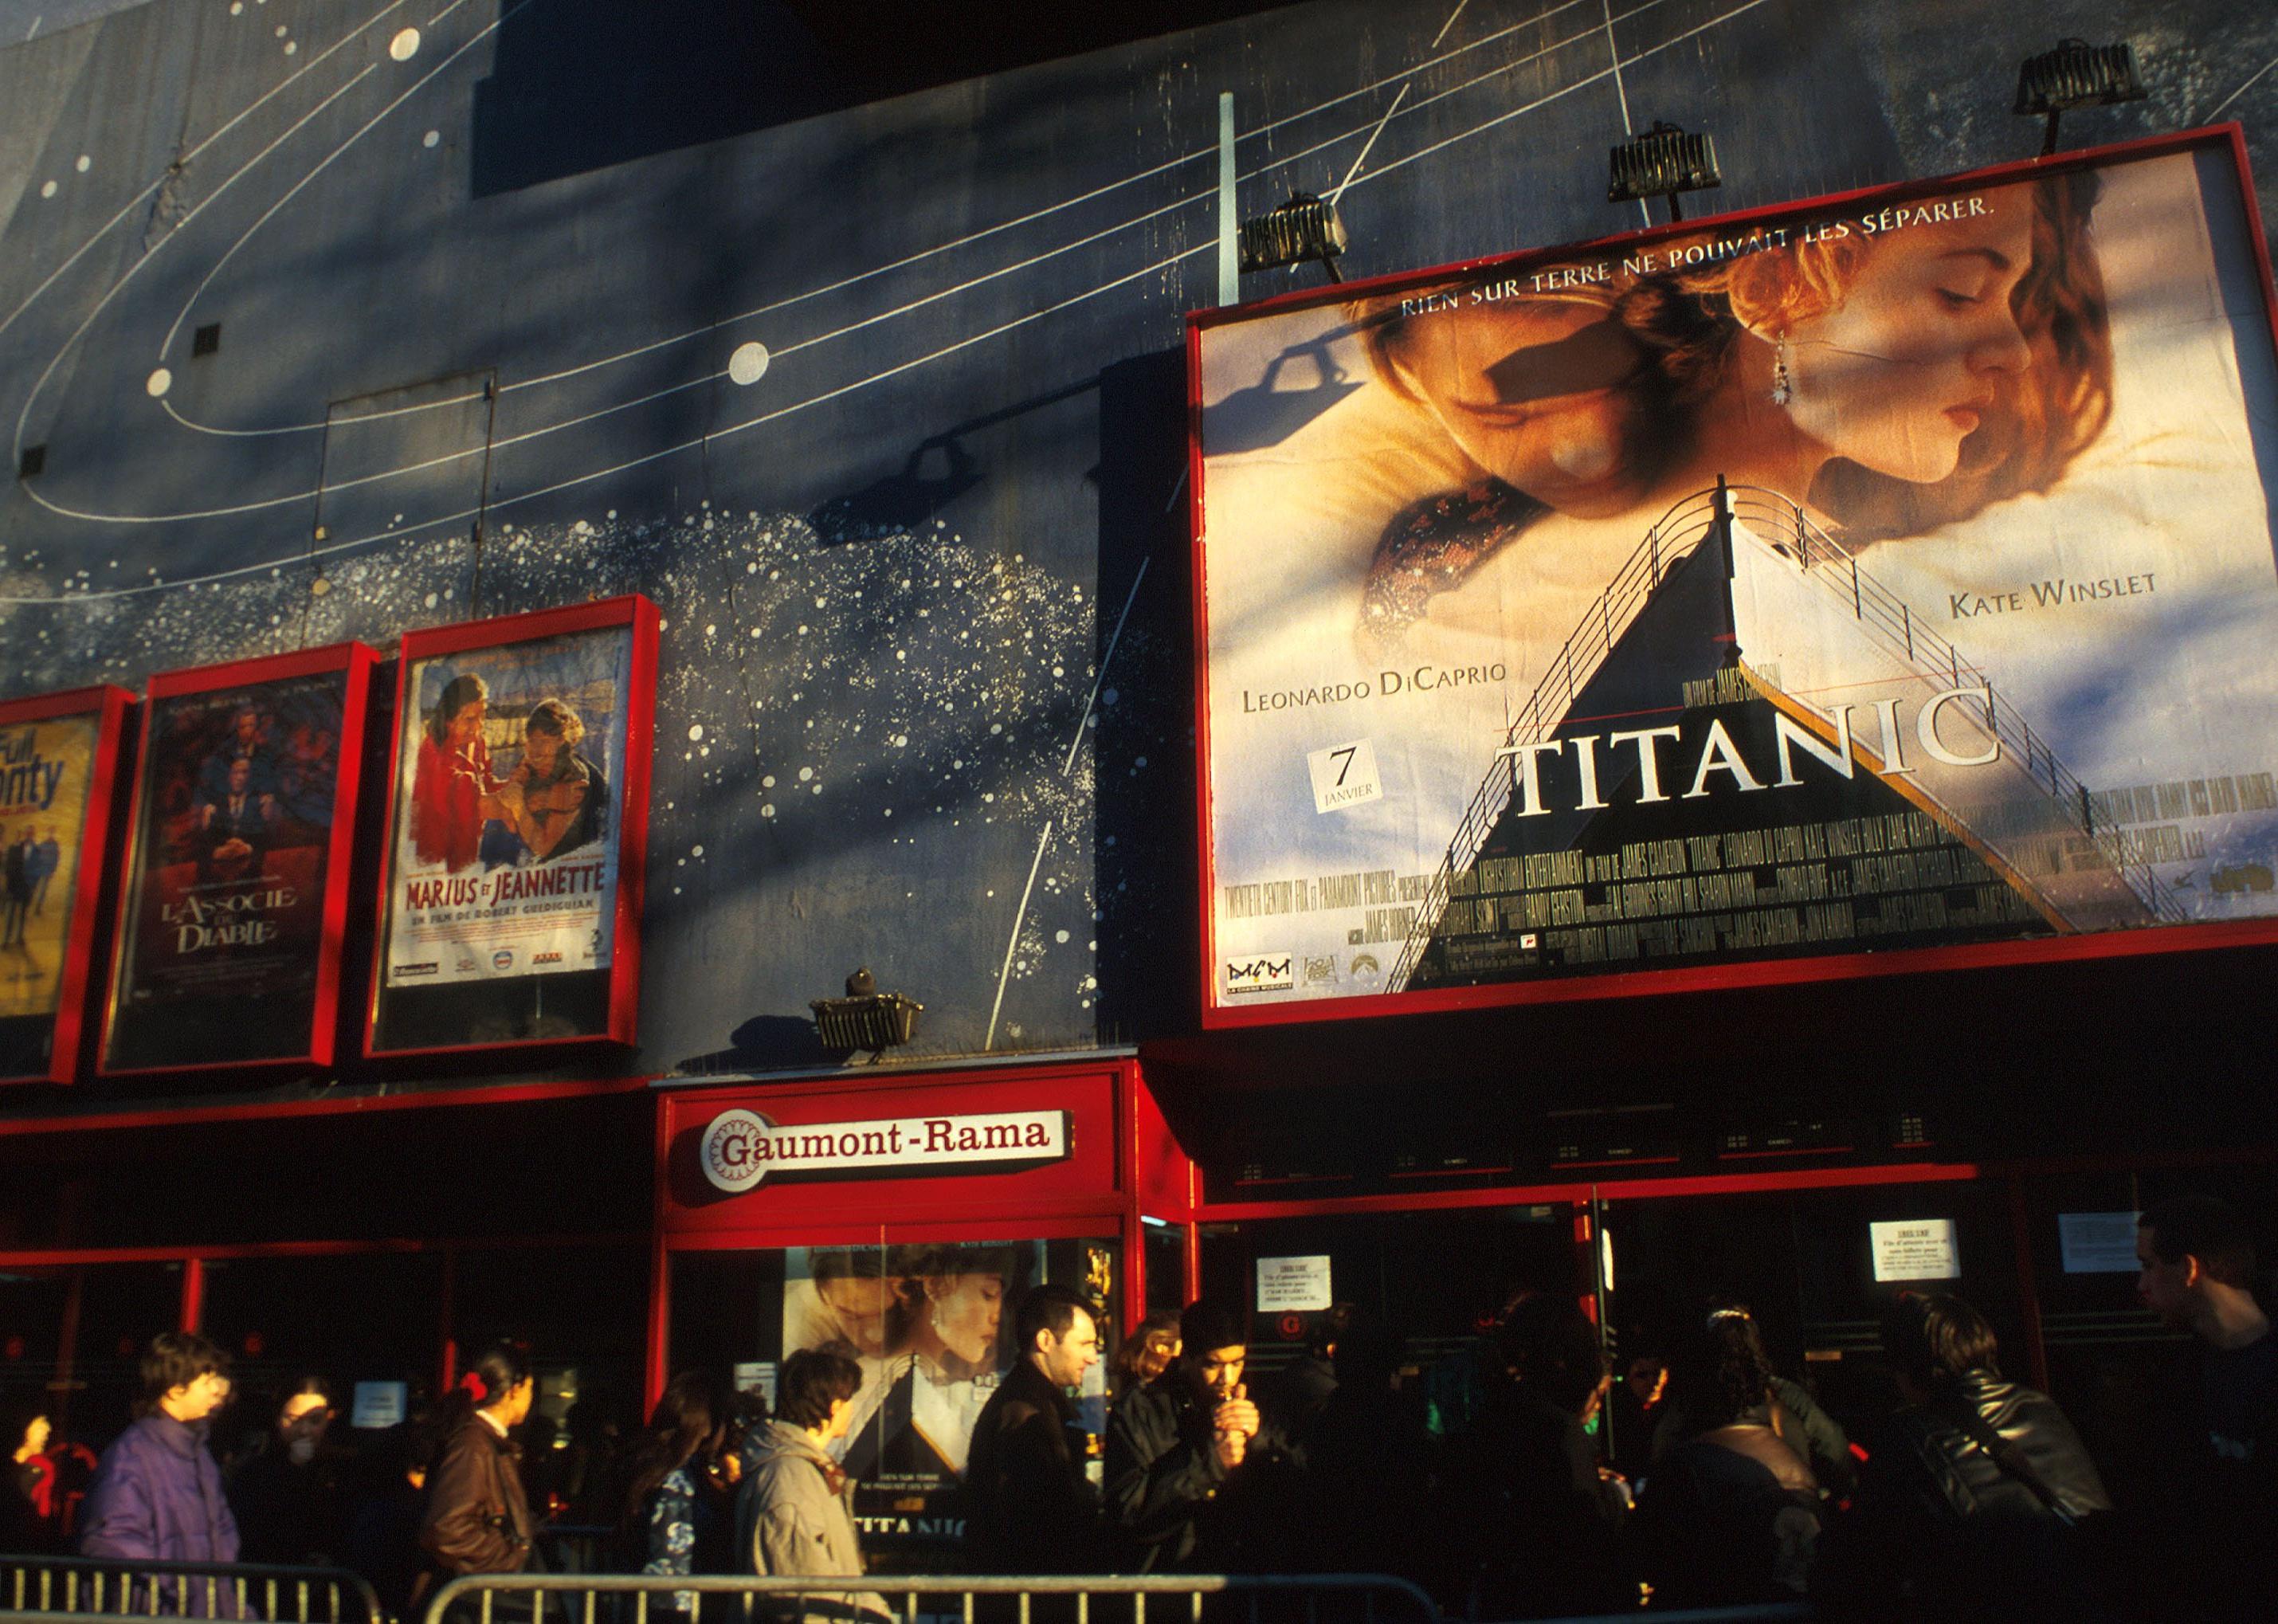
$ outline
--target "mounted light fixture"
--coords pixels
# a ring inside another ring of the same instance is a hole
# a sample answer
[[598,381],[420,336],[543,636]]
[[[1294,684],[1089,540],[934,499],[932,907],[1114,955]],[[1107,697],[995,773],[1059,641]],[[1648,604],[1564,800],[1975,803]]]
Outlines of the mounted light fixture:
[[1668,197],[1672,222],[1682,219],[1678,194],[1719,188],[1722,180],[1711,135],[1705,132],[1689,133],[1678,126],[1656,119],[1652,130],[1610,149],[1609,203],[1639,202],[1655,196]]
[[826,1049],[874,1053],[912,1041],[922,1004],[898,993],[878,993],[873,972],[863,967],[846,977],[845,998],[810,1000],[821,1041]]
[[1332,282],[1343,280],[1334,262],[1348,248],[1349,237],[1334,202],[1307,193],[1294,193],[1289,200],[1265,215],[1242,222],[1239,228],[1239,268],[1244,273],[1280,268],[1318,259]]
[[2144,99],[2148,94],[2138,76],[2130,46],[2125,42],[2097,48],[2078,38],[2067,38],[2050,52],[2026,58],[2021,65],[2014,112],[2021,116],[2046,116],[2043,157],[2055,152],[2060,112],[2082,107],[2114,104]]

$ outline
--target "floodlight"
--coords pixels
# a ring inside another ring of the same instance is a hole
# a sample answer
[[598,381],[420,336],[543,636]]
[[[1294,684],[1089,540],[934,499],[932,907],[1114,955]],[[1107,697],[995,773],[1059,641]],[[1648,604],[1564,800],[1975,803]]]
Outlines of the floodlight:
[[1721,187],[1721,175],[1711,137],[1707,132],[1689,133],[1678,126],[1656,119],[1652,130],[1610,149],[1609,203],[1641,201],[1656,195],[1669,198],[1672,222],[1682,218],[1678,194]]
[[1318,259],[1332,281],[1342,280],[1334,261],[1348,248],[1349,237],[1334,202],[1307,193],[1293,193],[1289,200],[1260,217],[1241,222],[1239,229],[1240,270],[1244,272],[1265,271]]
[[2139,78],[2129,43],[2097,47],[2077,38],[2066,38],[2053,50],[2027,58],[2021,64],[2014,112],[2021,116],[2046,116],[2044,157],[2054,153],[2060,112],[2086,106],[2109,105],[2144,99],[2148,95]]
[[845,998],[810,1000],[821,1041],[826,1049],[875,1052],[907,1044],[914,1036],[916,1018],[924,1006],[898,993],[878,993],[873,972],[863,967],[846,977]]

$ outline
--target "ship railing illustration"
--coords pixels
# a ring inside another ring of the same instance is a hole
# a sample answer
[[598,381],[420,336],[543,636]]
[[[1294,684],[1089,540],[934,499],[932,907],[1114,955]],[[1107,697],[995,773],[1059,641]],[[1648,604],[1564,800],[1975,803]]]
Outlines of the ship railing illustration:
[[[2091,793],[2014,706],[2004,702],[1991,681],[1905,601],[1861,570],[1853,552],[1810,519],[1794,502],[1767,488],[1720,484],[1678,500],[1659,518],[1571,632],[1503,735],[1505,748],[1548,739],[1670,572],[1734,522],[1795,563],[1805,578],[1846,607],[1871,640],[1924,678],[1985,691],[1987,726],[2055,806],[2064,823],[2089,840],[2154,920],[2181,920],[2184,913],[2172,891],[2116,829],[2098,826]],[[1456,877],[1470,869],[1519,788],[1517,756],[1500,754],[1470,801],[1419,903],[1413,925],[1387,984],[1404,990],[1443,916]]]

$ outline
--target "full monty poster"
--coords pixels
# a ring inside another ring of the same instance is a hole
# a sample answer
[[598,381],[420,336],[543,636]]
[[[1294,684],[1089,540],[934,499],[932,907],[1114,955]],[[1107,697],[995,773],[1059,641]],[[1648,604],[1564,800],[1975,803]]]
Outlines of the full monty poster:
[[2235,137],[2228,130],[1748,215],[1194,318],[1210,1019],[1226,1022],[1371,995],[1501,988],[1504,997],[1599,975],[2278,915],[2278,593],[2270,499],[2278,484],[2278,387],[2259,234]]
[[614,946],[634,630],[618,625],[416,658],[405,678],[403,714],[397,720],[396,798],[391,824],[385,986],[393,989],[609,969]]
[[92,711],[0,726],[0,1020],[51,1017],[57,1013],[80,883],[84,831],[102,728],[102,714]]

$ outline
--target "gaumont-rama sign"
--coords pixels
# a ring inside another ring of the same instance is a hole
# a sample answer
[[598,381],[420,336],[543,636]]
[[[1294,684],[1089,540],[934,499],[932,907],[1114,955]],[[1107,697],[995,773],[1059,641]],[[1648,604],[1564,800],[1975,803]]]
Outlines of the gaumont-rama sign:
[[779,1125],[755,1112],[739,1108],[722,1112],[705,1129],[699,1147],[703,1171],[713,1186],[731,1194],[752,1190],[770,1176],[778,1180],[1010,1169],[1062,1161],[1071,1153],[1067,1113],[1058,1109]]

